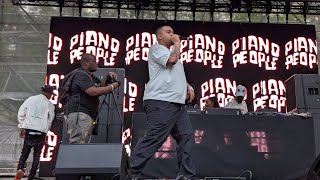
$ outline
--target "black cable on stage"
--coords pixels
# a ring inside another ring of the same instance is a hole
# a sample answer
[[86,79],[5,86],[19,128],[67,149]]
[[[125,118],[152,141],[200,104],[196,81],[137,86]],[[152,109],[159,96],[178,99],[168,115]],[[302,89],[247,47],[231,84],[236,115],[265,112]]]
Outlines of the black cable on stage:
[[118,173],[114,175],[113,175],[111,179],[112,180],[116,177],[119,176],[120,178],[120,174]]
[[241,173],[238,177],[244,177],[243,174],[248,173],[249,173],[249,179],[247,180],[251,180],[252,176],[252,172],[249,170],[245,170],[245,171]]

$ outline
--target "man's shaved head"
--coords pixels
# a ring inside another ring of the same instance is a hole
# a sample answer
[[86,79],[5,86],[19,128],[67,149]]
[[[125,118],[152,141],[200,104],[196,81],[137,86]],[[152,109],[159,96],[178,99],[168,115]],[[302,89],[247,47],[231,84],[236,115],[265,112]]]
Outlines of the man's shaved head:
[[96,57],[92,54],[88,53],[84,53],[86,54],[83,54],[80,60],[81,67],[85,62],[87,62],[91,60],[96,60]]
[[167,25],[163,25],[158,28],[157,29],[155,33],[155,34],[157,38],[158,43],[167,47],[169,47],[173,44],[171,40],[171,38],[174,34],[174,32],[172,28],[173,27],[171,27]]
[[97,65],[96,57],[92,54],[86,53],[84,54],[83,54],[80,60],[80,62],[81,68],[82,68],[87,71],[92,72],[96,71],[98,66]]
[[158,27],[155,32],[155,35],[157,35],[161,33],[163,29],[163,27],[171,27],[167,25],[163,25],[159,27]]

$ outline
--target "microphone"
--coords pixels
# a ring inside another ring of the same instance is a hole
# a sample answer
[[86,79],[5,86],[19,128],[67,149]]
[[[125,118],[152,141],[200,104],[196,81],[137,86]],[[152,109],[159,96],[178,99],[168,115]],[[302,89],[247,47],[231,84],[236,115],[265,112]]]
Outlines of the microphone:
[[179,35],[180,40],[192,40],[192,37],[188,36],[187,37],[185,36],[181,36]]

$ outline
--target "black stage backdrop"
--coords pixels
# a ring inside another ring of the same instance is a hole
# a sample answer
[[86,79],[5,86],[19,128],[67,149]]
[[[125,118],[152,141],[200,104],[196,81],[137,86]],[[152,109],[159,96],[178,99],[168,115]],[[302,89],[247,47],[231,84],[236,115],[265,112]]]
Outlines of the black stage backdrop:
[[[86,52],[90,52],[96,55],[100,68],[113,67],[125,68],[126,79],[124,83],[125,95],[123,105],[125,116],[130,117],[132,112],[143,111],[142,102],[144,87],[148,80],[147,54],[150,46],[157,42],[154,33],[157,27],[165,24],[172,26],[176,33],[182,36],[190,36],[193,40],[183,40],[181,50],[181,60],[184,64],[188,82],[195,87],[196,99],[192,104],[204,105],[204,100],[210,96],[217,96],[222,107],[232,98],[237,85],[244,85],[247,89],[246,101],[250,111],[268,107],[274,108],[281,112],[286,112],[286,99],[284,81],[292,75],[296,73],[300,74],[304,73],[311,74],[317,73],[317,55],[315,27],[311,25],[265,24],[243,23],[173,21],[147,20],[99,19],[64,17],[52,17],[51,22],[48,50],[48,61],[46,82],[58,89],[60,79],[70,71],[80,66],[77,60]],[[52,130],[60,141],[61,125],[57,125]],[[131,135],[130,129],[126,129],[126,137]],[[131,124],[130,119],[124,121],[127,126]],[[57,97],[51,101],[57,105]]]
[[309,25],[293,25],[271,24],[199,22],[180,21],[170,22],[150,20],[89,19],[81,18],[53,17],[51,21],[50,38],[48,49],[48,82],[58,88],[58,81],[60,77],[78,66],[77,59],[86,51],[98,55],[99,67],[120,67],[125,68],[126,72],[124,112],[131,111],[142,111],[142,100],[144,87],[148,80],[147,57],[148,48],[157,41],[153,34],[156,28],[164,24],[172,26],[176,33],[182,36],[192,36],[192,40],[186,40],[182,42],[182,48],[181,59],[185,66],[188,82],[195,86],[197,99],[196,103],[202,106],[203,97],[217,96],[221,107],[223,106],[232,98],[236,85],[244,85],[248,90],[246,102],[249,106],[249,112],[262,107],[272,107],[285,113],[285,93],[284,80],[296,73],[317,73],[317,67],[315,26]]

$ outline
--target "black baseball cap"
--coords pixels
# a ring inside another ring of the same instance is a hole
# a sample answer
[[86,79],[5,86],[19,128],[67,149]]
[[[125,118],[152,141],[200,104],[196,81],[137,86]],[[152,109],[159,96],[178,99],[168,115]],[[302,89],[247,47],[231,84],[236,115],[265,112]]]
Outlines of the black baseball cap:
[[54,93],[54,88],[52,86],[48,85],[45,85],[41,87],[41,90],[44,92],[50,93],[51,94],[56,95],[58,94]]

